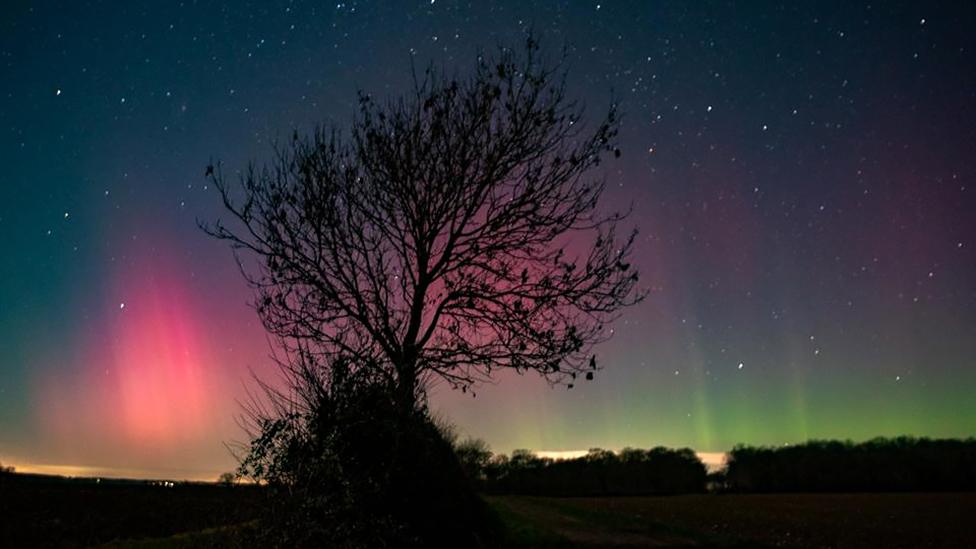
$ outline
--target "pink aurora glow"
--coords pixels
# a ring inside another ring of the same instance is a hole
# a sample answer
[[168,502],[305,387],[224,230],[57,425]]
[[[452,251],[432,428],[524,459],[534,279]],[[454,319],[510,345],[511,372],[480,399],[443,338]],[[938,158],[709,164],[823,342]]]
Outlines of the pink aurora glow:
[[[229,457],[221,442],[234,431],[233,418],[239,410],[236,402],[248,367],[259,363],[267,352],[264,337],[251,337],[258,329],[253,311],[246,310],[240,288],[195,289],[192,270],[172,255],[153,250],[130,261],[111,278],[98,312],[89,316],[100,321],[80,329],[74,349],[47,354],[70,368],[42,368],[37,383],[36,418],[56,454],[70,453],[81,464],[124,466],[154,466],[162,459],[171,460],[185,452],[211,454],[214,468]],[[251,342],[247,348],[229,348],[227,341]],[[240,303],[239,307],[227,307],[228,302]],[[236,292],[234,297],[221,294]]]

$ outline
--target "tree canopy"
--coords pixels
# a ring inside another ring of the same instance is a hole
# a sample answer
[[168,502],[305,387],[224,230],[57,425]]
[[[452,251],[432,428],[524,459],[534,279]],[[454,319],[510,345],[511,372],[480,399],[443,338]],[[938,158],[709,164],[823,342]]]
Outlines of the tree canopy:
[[226,179],[219,164],[206,170],[233,221],[204,225],[206,231],[252,257],[237,256],[245,276],[256,291],[256,308],[267,330],[291,350],[303,352],[320,365],[341,359],[396,387],[401,403],[414,406],[425,383],[437,377],[464,391],[502,369],[537,372],[552,382],[571,385],[580,373],[590,378],[598,366],[592,347],[609,336],[607,325],[624,307],[639,302],[638,275],[630,260],[636,232],[618,236],[619,213],[602,213],[598,206],[605,184],[592,170],[608,155],[617,156],[618,109],[612,103],[598,124],[585,125],[583,106],[567,97],[564,64],[544,61],[531,37],[525,48],[478,55],[472,73],[458,76],[431,67],[414,77],[410,92],[383,102],[361,91],[358,111],[348,132],[327,126],[277,145],[273,160],[262,167],[251,166],[236,178]]

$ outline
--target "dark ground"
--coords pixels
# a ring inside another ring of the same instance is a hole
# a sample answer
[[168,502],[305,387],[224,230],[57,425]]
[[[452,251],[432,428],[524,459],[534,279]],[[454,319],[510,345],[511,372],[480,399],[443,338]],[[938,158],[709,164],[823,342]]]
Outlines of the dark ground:
[[[976,493],[886,493],[878,494],[788,494],[581,498],[541,498],[497,495],[487,499],[509,528],[505,546],[520,547],[771,547],[832,548],[875,547],[898,548],[976,547],[976,528],[973,523]],[[114,542],[111,547],[206,547],[233,546],[240,532],[250,527],[260,514],[262,493],[257,487],[192,484],[169,487],[138,483],[71,481],[25,475],[0,477],[0,547],[83,547]]]
[[260,510],[261,490],[253,486],[222,486],[201,483],[158,486],[143,482],[104,480],[98,484],[91,479],[76,479],[17,474],[0,476],[0,548],[33,547],[86,547],[123,539],[168,537],[175,534],[244,523],[256,519]]
[[493,505],[530,545],[556,547],[705,547],[896,548],[953,548],[976,547],[976,526],[972,523],[976,506],[976,493],[868,493],[864,494],[801,494],[695,495],[651,497],[585,498],[538,498],[509,496],[489,498]]

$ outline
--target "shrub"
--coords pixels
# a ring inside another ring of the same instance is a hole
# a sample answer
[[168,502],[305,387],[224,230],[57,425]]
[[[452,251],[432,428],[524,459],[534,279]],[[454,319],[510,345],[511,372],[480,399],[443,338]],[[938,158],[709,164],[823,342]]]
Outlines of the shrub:
[[258,428],[241,465],[241,473],[268,485],[272,493],[272,505],[259,530],[257,542],[265,546],[298,547],[419,547],[440,546],[479,547],[492,535],[486,508],[467,480],[449,442],[424,407],[404,415],[390,387],[373,379],[361,379],[349,367],[338,365],[330,370],[339,373],[303,397],[310,406],[295,406],[286,413],[255,418]]

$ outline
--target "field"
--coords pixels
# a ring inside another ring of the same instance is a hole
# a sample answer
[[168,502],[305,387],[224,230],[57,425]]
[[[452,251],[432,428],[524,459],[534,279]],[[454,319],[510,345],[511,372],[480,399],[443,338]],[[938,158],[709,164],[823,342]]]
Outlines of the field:
[[262,494],[252,486],[229,487],[206,484],[153,485],[141,482],[126,482],[73,480],[31,475],[0,475],[0,547],[51,547],[66,548],[95,546],[117,540],[169,537],[181,533],[245,524],[258,516]]
[[758,495],[694,495],[663,497],[579,498],[537,498],[508,496],[488,498],[512,530],[512,544],[541,547],[763,547],[844,548],[878,547],[895,548],[976,547],[976,531],[970,521],[976,506],[976,493],[943,493],[939,494],[780,494]]
[[[506,547],[785,547],[816,548],[874,547],[903,548],[976,547],[976,532],[970,521],[976,506],[976,493],[945,493],[941,494],[826,494],[696,495],[661,497],[551,498],[496,496],[486,498],[507,527]],[[0,482],[0,547],[84,547],[105,544],[109,547],[232,547],[260,515],[262,492],[254,487],[203,485],[156,486],[143,483],[99,483],[56,480],[17,475]]]

